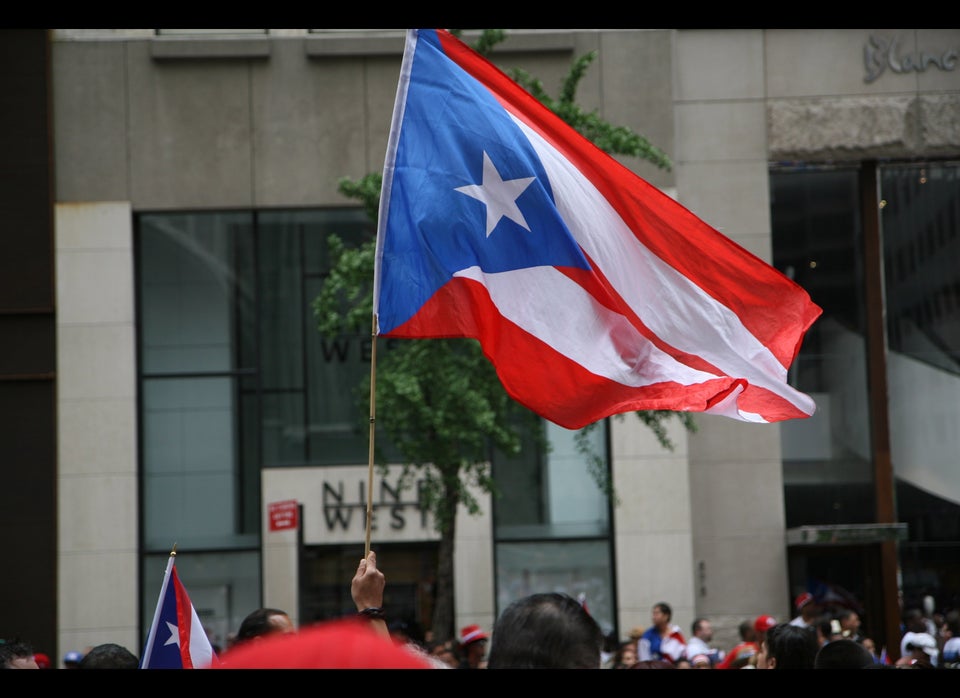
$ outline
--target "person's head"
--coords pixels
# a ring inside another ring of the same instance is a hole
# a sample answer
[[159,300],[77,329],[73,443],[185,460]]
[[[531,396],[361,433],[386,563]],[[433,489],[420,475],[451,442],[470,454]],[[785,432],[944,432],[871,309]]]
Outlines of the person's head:
[[906,632],[903,637],[906,653],[918,664],[925,667],[934,666],[938,652],[938,644],[936,638],[925,632]]
[[83,653],[73,650],[65,653],[63,660],[64,668],[71,669],[78,669],[80,663],[83,658]]
[[704,654],[696,654],[689,660],[692,669],[709,669],[714,668],[710,657]]
[[839,621],[842,635],[846,637],[854,636],[859,634],[859,629],[861,625],[861,621],[858,613],[851,609],[843,609],[837,615],[837,620]]
[[677,665],[665,660],[659,660],[652,659],[648,660],[640,660],[628,668],[632,669],[678,669]]
[[816,655],[820,647],[815,634],[811,629],[786,623],[779,623],[770,628],[761,642],[761,648],[758,654],[758,667],[761,667],[761,661],[765,661],[767,669],[809,669],[813,668]]
[[551,592],[533,594],[515,601],[504,610],[494,627],[488,662],[488,669],[527,668],[569,668],[600,669],[603,632],[599,624],[575,598],[563,593]]
[[942,625],[940,629],[941,635],[944,639],[948,639],[956,637],[960,637],[960,610],[952,609],[945,614],[943,620]]
[[711,642],[713,635],[712,625],[710,621],[704,618],[698,618],[691,624],[692,635],[700,638],[706,642]]
[[813,669],[860,669],[869,667],[874,664],[874,658],[870,651],[858,642],[844,637],[830,642],[822,646],[816,654]]
[[672,609],[666,602],[659,602],[654,604],[651,610],[651,618],[653,625],[660,629],[664,628],[670,623],[672,616]]
[[455,649],[452,640],[440,643],[434,643],[431,649],[431,654],[440,661],[452,668],[459,668],[459,658]]
[[0,642],[0,669],[38,669],[40,668],[35,658],[34,648],[28,643],[20,640],[16,640],[11,642]]
[[812,593],[808,592],[803,592],[795,599],[794,603],[798,614],[809,624],[820,614],[820,607]]
[[864,637],[860,642],[863,647],[875,657],[877,652],[875,642],[872,638],[868,637]]
[[721,665],[728,669],[739,669],[749,665],[755,666],[758,647],[753,641],[744,641],[733,648]]
[[769,630],[777,624],[776,620],[773,616],[767,615],[761,615],[756,617],[753,624],[757,643],[761,643]]
[[638,660],[637,647],[637,641],[629,640],[624,642],[620,645],[615,663],[616,668],[627,668],[633,664]]
[[927,632],[927,627],[923,611],[920,607],[911,607],[904,610],[902,617],[903,625],[906,632]]
[[482,668],[485,659],[489,638],[483,631],[479,625],[470,625],[461,629],[460,638],[460,653],[466,665],[471,668]]
[[738,632],[740,637],[743,642],[756,642],[757,636],[753,621],[748,619],[743,621],[742,621],[738,627]]
[[280,609],[265,607],[254,610],[244,618],[236,635],[236,645],[258,637],[263,637],[276,634],[288,634],[296,632],[295,626],[287,613]]
[[815,629],[818,642],[821,646],[834,639],[834,623],[839,629],[839,623],[828,614],[824,614],[817,617],[811,627]]
[[35,653],[34,658],[38,665],[39,669],[49,669],[53,668],[49,655],[42,653]]
[[137,669],[139,665],[139,658],[123,646],[113,643],[105,643],[93,647],[85,654],[79,665],[78,669]]

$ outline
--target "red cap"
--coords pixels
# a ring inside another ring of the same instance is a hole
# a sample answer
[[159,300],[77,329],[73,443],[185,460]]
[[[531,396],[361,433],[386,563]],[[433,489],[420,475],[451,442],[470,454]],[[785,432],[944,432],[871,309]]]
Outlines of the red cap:
[[465,646],[474,642],[488,639],[488,637],[483,631],[479,625],[470,625],[461,629],[459,641],[462,646]]
[[764,633],[777,624],[777,622],[775,618],[769,615],[759,615],[754,622],[754,628],[757,633]]
[[34,653],[34,659],[40,669],[51,669],[51,661],[48,655],[44,653]]
[[214,669],[422,669],[437,668],[426,656],[419,656],[415,651],[376,632],[365,622],[352,619],[321,622],[291,634],[278,634],[267,636],[256,642],[241,643],[223,654]]
[[794,602],[795,607],[799,611],[805,606],[815,601],[813,594],[809,592],[804,592],[797,596]]

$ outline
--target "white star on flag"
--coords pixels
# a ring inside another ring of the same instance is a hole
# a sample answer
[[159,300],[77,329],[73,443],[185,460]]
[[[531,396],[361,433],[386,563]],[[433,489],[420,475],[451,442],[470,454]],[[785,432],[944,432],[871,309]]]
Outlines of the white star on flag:
[[166,622],[171,635],[168,639],[164,644],[164,646],[174,644],[179,647],[179,633],[178,626],[168,622]]
[[516,203],[517,199],[535,178],[531,177],[508,180],[503,180],[487,153],[484,150],[483,181],[482,185],[471,185],[454,188],[459,192],[481,201],[487,206],[486,229],[486,237],[490,235],[502,217],[506,217],[514,221],[525,229],[530,230],[522,213]]

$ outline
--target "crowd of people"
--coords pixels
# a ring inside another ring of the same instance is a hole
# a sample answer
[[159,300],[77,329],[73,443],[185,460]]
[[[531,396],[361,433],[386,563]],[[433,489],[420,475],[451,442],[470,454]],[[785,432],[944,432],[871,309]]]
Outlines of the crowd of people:
[[892,660],[883,649],[878,653],[875,641],[861,632],[861,619],[857,611],[847,606],[831,606],[820,603],[812,593],[806,592],[795,598],[796,616],[782,623],[769,614],[743,620],[738,629],[740,641],[728,650],[712,646],[712,625],[708,618],[697,618],[692,624],[689,638],[671,621],[672,611],[668,603],[660,602],[651,607],[651,626],[640,634],[634,629],[629,640],[623,641],[604,667],[617,669],[672,668],[720,669],[865,669],[869,668],[960,669],[960,610],[954,609],[942,614],[925,612],[922,608],[907,608],[902,615],[899,659]]
[[[624,641],[605,633],[579,600],[560,592],[535,593],[514,601],[501,613],[489,634],[476,623],[463,627],[455,639],[434,642],[428,635],[412,634],[406,623],[390,623],[382,604],[386,579],[378,567],[373,550],[360,562],[351,582],[351,593],[357,615],[298,628],[283,609],[265,607],[249,612],[211,669],[299,668],[524,669],[775,669],[960,668],[960,609],[938,614],[914,607],[903,612],[899,659],[891,661],[861,629],[861,619],[854,608],[824,606],[812,593],[803,593],[795,599],[796,615],[784,623],[767,614],[744,620],[738,627],[739,642],[727,650],[715,645],[711,619],[699,616],[691,624],[689,637],[673,620],[672,607],[664,601],[652,605],[650,627],[634,627]],[[138,669],[139,657],[123,646],[106,642],[81,652],[70,651],[63,656],[63,668],[90,669]],[[29,642],[0,640],[0,669],[53,669],[49,656],[36,652]]]

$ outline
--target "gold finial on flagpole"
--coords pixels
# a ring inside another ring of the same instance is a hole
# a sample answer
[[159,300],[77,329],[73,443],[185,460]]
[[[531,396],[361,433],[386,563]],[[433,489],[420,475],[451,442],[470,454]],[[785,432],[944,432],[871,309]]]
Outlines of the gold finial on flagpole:
[[170,556],[171,557],[175,557],[177,553],[176,554],[176,549],[177,543],[175,542],[171,551]]

